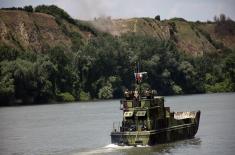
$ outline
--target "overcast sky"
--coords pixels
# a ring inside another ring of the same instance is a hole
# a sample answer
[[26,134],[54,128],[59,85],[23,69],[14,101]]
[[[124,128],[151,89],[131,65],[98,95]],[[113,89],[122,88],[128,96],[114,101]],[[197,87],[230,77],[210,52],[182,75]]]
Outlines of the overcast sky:
[[82,19],[89,20],[95,17],[106,16],[110,16],[113,18],[119,18],[142,17],[154,17],[159,14],[161,17],[161,19],[168,19],[174,17],[181,17],[191,21],[201,20],[202,21],[213,20],[213,17],[222,13],[234,20],[235,20],[235,0],[0,0],[0,7],[17,7],[21,6],[30,5],[36,6],[42,4],[48,5],[53,4],[58,6],[62,8],[66,11],[73,17],[78,19]]

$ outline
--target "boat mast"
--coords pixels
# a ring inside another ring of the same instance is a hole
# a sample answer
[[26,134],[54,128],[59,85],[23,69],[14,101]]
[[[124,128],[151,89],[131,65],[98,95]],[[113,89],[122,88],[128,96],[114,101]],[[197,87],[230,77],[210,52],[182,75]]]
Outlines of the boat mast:
[[147,74],[147,72],[140,72],[140,64],[138,61],[136,65],[136,69],[135,73],[134,73],[137,86],[137,88],[136,88],[139,94],[138,97],[139,101],[141,98],[141,86],[142,78],[144,74]]

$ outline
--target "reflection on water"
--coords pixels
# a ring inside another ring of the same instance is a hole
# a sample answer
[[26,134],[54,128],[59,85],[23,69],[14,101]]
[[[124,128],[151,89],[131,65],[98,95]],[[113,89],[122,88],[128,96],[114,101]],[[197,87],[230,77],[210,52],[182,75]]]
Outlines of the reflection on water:
[[190,149],[194,148],[196,149],[200,147],[201,142],[200,138],[194,138],[192,139],[184,140],[171,143],[162,144],[152,147],[150,152],[154,153],[163,154],[161,155],[170,154],[176,152],[178,149],[182,149],[187,148],[187,149],[191,148]]

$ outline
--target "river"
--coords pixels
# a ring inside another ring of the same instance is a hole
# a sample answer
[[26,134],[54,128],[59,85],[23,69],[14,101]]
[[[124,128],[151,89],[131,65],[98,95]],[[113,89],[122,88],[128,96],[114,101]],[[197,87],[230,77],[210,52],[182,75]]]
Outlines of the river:
[[171,154],[182,155],[194,154],[211,155],[218,154],[233,155],[235,151],[235,93],[221,93],[219,94],[187,95],[183,96],[173,96],[165,97],[165,106],[170,106],[172,111],[182,111],[201,110],[201,118],[198,132],[194,139],[185,140],[148,147],[121,147],[110,144],[110,133],[112,129],[112,122],[121,120],[122,114],[119,108],[119,101],[115,100],[92,102],[83,102],[67,104],[57,104],[32,106],[0,107],[0,155],[62,155],[99,154],[128,155],[147,154],[156,155],[154,154],[165,155]]

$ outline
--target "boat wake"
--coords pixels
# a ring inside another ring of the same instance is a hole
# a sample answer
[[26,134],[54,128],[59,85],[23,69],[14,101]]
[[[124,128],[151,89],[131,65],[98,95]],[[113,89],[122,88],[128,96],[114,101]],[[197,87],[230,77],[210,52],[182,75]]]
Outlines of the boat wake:
[[106,145],[106,146],[102,148],[106,148],[119,149],[127,149],[137,147],[149,147],[149,145],[143,145],[129,146],[121,146],[113,144],[108,144],[110,145]]
[[108,154],[112,152],[116,152],[122,150],[129,149],[137,147],[149,147],[148,145],[146,146],[138,145],[134,147],[135,146],[121,146],[113,144],[109,144],[103,147],[92,150],[90,150],[86,151],[73,154],[74,155],[87,155],[102,154]]
[[106,148],[119,149],[126,149],[134,147],[132,146],[121,146],[114,144],[109,144],[104,147],[102,148]]

